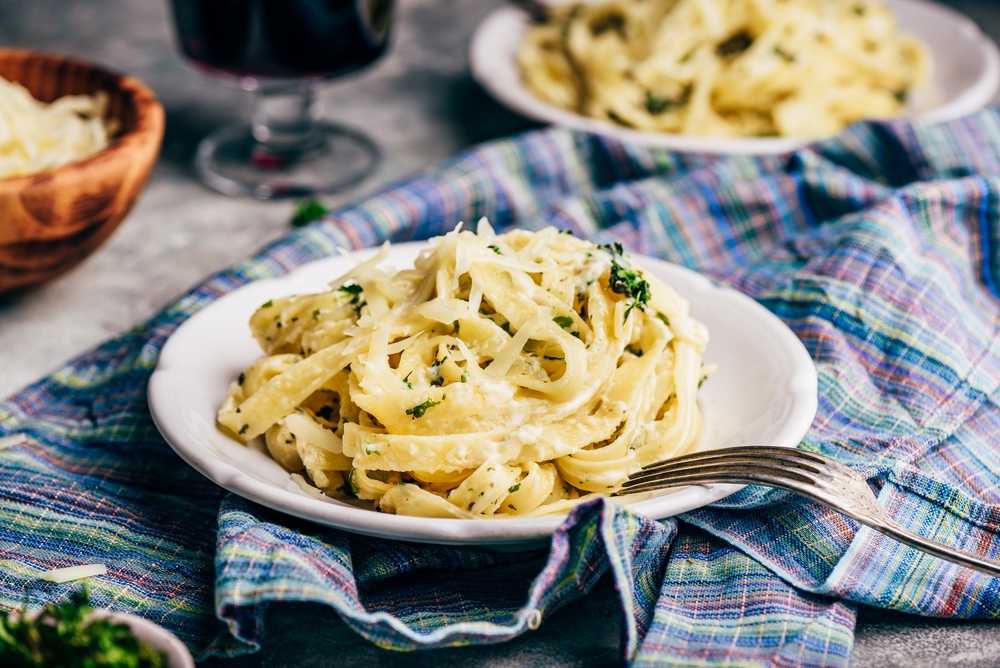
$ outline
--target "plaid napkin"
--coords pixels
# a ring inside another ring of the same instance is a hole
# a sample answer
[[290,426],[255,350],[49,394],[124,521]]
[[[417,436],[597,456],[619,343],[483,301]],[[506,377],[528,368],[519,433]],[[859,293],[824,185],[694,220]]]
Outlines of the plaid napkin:
[[226,494],[176,458],[151,425],[145,387],[163,343],[180,322],[226,292],[257,278],[278,276],[341,247],[424,238],[485,215],[500,227],[557,225],[599,242],[619,240],[632,249],[678,262],[751,295],[787,322],[813,355],[819,374],[819,413],[802,447],[834,456],[865,474],[890,516],[925,536],[996,559],[1000,550],[1000,284],[1000,113],[992,109],[962,121],[925,128],[899,123],[860,124],[838,137],[788,156],[711,158],[652,151],[558,129],[535,132],[475,148],[271,246],[258,256],[214,277],[145,324],[79,358],[0,404],[0,434],[25,434],[28,441],[0,453],[0,607],[7,609],[63,598],[74,585],[43,584],[34,577],[46,569],[100,561],[109,574],[92,580],[97,605],[138,613],[171,629],[202,656],[254,650],[264,640],[262,617],[269,601],[319,601],[334,607],[357,632],[382,646],[400,649],[503,641],[534,627],[559,606],[585,593],[610,570],[625,614],[622,654],[636,665],[701,665],[734,661],[741,665],[844,666],[849,662],[858,602],[937,617],[1000,617],[1000,581],[918,553],[799,497],[754,486],[709,507],[661,522],[650,521],[601,499],[579,507],[554,536],[549,551],[509,554],[379,541],[305,523]]

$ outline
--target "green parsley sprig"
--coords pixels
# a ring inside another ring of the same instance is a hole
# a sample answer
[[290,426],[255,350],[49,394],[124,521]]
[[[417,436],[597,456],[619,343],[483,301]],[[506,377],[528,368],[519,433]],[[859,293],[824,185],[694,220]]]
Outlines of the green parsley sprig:
[[93,611],[89,604],[89,590],[85,587],[75,593],[64,603],[47,605],[37,617],[30,619],[24,614],[15,619],[0,616],[0,666],[10,668],[166,668],[168,658],[166,654],[137,639],[127,625],[90,617]]
[[291,223],[292,227],[302,227],[319,219],[329,211],[323,204],[316,200],[312,199],[296,203]]
[[643,309],[650,299],[650,292],[649,283],[636,272],[626,268],[617,262],[617,258],[624,257],[624,250],[621,244],[616,242],[612,245],[601,246],[612,255],[612,265],[609,280],[609,286],[613,292],[634,300],[625,313],[625,320],[636,305]]

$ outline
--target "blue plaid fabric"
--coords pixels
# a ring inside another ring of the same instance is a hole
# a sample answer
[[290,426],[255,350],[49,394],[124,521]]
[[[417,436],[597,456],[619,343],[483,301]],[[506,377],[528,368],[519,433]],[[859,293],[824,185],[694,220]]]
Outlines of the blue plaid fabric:
[[0,453],[0,607],[8,610],[62,598],[72,586],[40,583],[35,576],[45,569],[101,561],[110,571],[91,585],[96,604],[143,615],[175,631],[199,656],[237,654],[265,643],[261,618],[270,601],[318,601],[330,605],[361,635],[382,646],[399,649],[500,642],[524,632],[566,602],[585,595],[605,572],[614,578],[624,611],[623,657],[637,665],[845,666],[849,662],[858,603],[941,617],[1000,617],[1000,582],[900,545],[800,497],[755,487],[675,519],[655,523],[600,498],[573,511],[546,551],[502,555],[469,548],[422,546],[367,538],[299,521],[224,493],[185,465],[163,442],[150,421],[144,389],[164,341],[183,320],[228,291],[257,278],[280,275],[342,247],[425,238],[486,215],[499,227],[556,225],[599,242],[620,241],[633,250],[678,262],[752,296],[784,320],[811,352],[819,374],[819,412],[801,447],[833,456],[863,472],[890,516],[925,536],[995,559],[1000,545],[1000,112],[990,109],[966,120],[926,127],[899,122],[859,124],[834,139],[779,157],[709,157],[650,150],[554,128],[480,146],[282,240],[257,256],[211,278],[147,323],[67,364],[63,369],[0,403],[0,434],[26,434],[27,442]]

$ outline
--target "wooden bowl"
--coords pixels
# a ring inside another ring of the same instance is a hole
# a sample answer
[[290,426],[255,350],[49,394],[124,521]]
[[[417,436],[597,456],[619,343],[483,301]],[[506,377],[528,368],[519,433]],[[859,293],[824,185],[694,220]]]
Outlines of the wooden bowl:
[[21,50],[0,49],[0,76],[23,85],[40,101],[50,102],[66,94],[93,94],[102,90],[109,96],[107,116],[118,120],[118,131],[105,150],[86,159],[32,175],[0,179],[0,294],[48,280],[72,268],[107,239],[131,208],[148,178],[157,157],[164,130],[164,112],[152,91],[133,77],[115,74],[85,62],[67,57]]

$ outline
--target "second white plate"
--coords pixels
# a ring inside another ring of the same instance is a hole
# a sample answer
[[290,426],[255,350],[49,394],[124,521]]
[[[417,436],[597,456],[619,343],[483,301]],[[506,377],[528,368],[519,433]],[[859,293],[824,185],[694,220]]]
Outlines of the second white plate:
[[[494,98],[511,109],[536,120],[618,138],[643,145],[687,152],[749,154],[779,154],[793,150],[811,141],[800,138],[711,138],[635,130],[579,115],[544,102],[529,91],[522,83],[516,60],[516,52],[531,19],[525,10],[510,6],[494,10],[477,28],[470,45],[470,64],[473,76]],[[953,9],[925,0],[883,0],[896,14],[900,31],[920,37],[929,47],[934,61],[932,80],[923,90],[916,91],[913,118],[929,122],[941,122],[966,116],[985,107],[994,97],[1000,84],[1000,53],[995,43],[982,33],[973,21]]]
[[[505,549],[520,549],[547,539],[566,517],[560,516],[526,519],[468,520],[409,517],[383,514],[327,498],[317,499],[303,492],[261,447],[245,446],[227,436],[216,427],[215,417],[233,378],[262,354],[248,327],[249,318],[261,304],[276,297],[318,291],[351,266],[348,259],[336,257],[309,264],[281,279],[257,281],[226,295],[181,325],[165,344],[149,386],[149,404],[155,423],[174,450],[196,469],[226,489],[263,505],[321,524],[377,537],[441,544],[473,544]],[[719,369],[698,392],[705,423],[698,450],[746,444],[796,446],[807,432],[817,409],[817,380],[813,362],[798,338],[776,317],[753,300],[733,290],[716,286],[696,272],[652,258],[636,257],[642,267],[665,281],[691,302],[692,315],[707,325],[711,338],[704,361],[718,363]],[[733,485],[692,486],[676,492],[622,499],[634,510],[657,520],[717,501],[740,488]],[[398,268],[409,267],[425,243],[394,245],[386,262]],[[362,251],[358,257],[368,258],[372,251]]]

